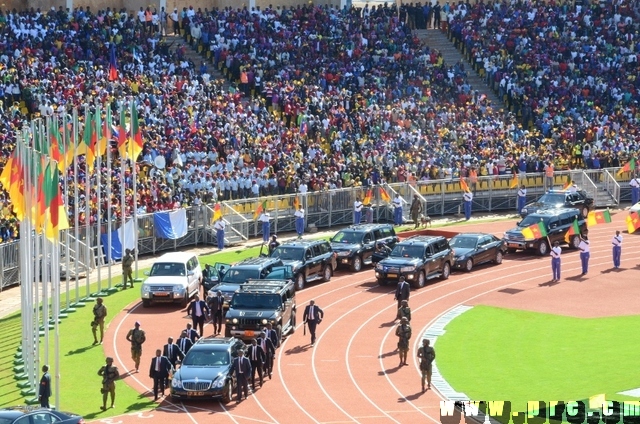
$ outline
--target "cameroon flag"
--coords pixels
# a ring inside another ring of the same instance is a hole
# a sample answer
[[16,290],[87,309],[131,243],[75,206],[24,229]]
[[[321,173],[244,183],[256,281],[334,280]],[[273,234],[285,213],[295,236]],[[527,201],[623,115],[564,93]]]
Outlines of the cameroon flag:
[[260,215],[267,209],[267,201],[265,200],[257,206],[253,216],[254,221],[255,220],[257,220]]
[[391,199],[389,195],[383,187],[380,187],[380,194],[382,201],[387,202],[387,203],[391,201]]
[[366,192],[363,202],[364,205],[368,205],[371,204],[372,196],[372,190],[370,189]]
[[577,219],[574,219],[574,220],[571,226],[565,235],[564,239],[566,243],[569,243],[570,241],[571,236],[576,234],[580,234],[580,227],[579,227]]
[[526,241],[527,240],[532,240],[548,236],[547,233],[544,222],[541,222],[531,225],[523,229],[522,233]]
[[218,203],[215,204],[213,211],[214,211],[212,221],[216,222],[215,221],[222,217],[222,213],[220,204]]
[[589,212],[587,219],[587,225],[590,227],[599,224],[605,223],[609,223],[612,221],[609,209],[604,211],[593,211]]
[[626,220],[628,232],[630,234],[634,233],[639,227],[640,229],[640,218],[637,212],[634,212],[630,213],[626,218]]
[[460,178],[460,186],[461,190],[465,192],[469,192],[471,191],[469,188],[469,187],[464,179],[465,178]]

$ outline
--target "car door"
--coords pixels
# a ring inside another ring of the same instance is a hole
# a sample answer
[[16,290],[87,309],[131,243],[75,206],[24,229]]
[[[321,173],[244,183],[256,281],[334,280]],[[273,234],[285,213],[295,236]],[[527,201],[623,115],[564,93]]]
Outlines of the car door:
[[375,249],[375,244],[377,240],[377,230],[375,231],[368,231],[363,237],[362,260],[368,264]]
[[434,243],[426,245],[424,249],[425,272],[427,276],[428,276],[439,271],[439,266],[440,260],[434,247]]
[[552,243],[557,240],[559,241],[563,238],[564,232],[562,228],[561,221],[561,215],[551,217],[548,223],[547,230],[548,237],[550,242]]
[[188,260],[186,264],[187,272],[187,277],[188,293],[191,294],[198,291],[198,287],[195,266],[195,257],[193,257]]
[[477,238],[476,245],[474,262],[478,264],[486,261],[488,256],[489,244],[487,238],[484,236]]
[[290,265],[284,265],[280,266],[276,266],[272,267],[270,272],[264,279],[271,280],[293,280],[293,267]]

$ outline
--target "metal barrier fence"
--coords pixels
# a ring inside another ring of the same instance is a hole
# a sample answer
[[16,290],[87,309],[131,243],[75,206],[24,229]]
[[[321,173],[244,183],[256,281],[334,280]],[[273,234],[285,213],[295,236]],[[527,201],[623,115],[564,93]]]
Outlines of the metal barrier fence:
[[[293,232],[295,228],[294,199],[298,198],[306,212],[306,227],[329,228],[353,224],[353,205],[356,198],[363,199],[368,189],[364,187],[356,187],[300,194],[292,194],[227,201],[221,203],[221,212],[228,225],[225,237],[231,244],[262,235],[262,226],[253,218],[257,207],[265,202],[272,219],[271,233]],[[138,215],[138,253],[142,255],[202,244],[216,244],[215,233],[212,229],[213,205],[187,208],[188,231],[186,236],[177,240],[169,240],[156,237],[153,214]],[[405,204],[404,211],[406,217],[413,197],[416,193],[422,202],[425,213],[432,216],[441,216],[461,213],[462,193],[459,179],[444,179],[406,183],[391,183],[383,187],[392,199],[399,192]],[[569,181],[574,181],[597,200],[599,192],[606,192],[617,202],[630,202],[629,173],[618,174],[619,167],[609,169],[560,171],[556,172],[553,181],[553,188],[561,188]],[[479,177],[477,183],[468,182],[470,189],[474,191],[473,206],[474,212],[516,211],[517,187],[513,187],[513,175]],[[91,254],[87,257],[84,245],[76,254],[73,239],[75,231],[69,229],[69,247],[61,250],[72,256],[78,254],[78,262],[94,269],[98,261],[104,261],[102,246],[99,235],[107,233],[108,225],[103,224],[78,228],[78,239],[83,243],[88,243]],[[20,282],[18,242],[0,244],[0,289]],[[526,184],[528,202],[535,200],[548,189],[547,180],[543,174],[518,174],[518,184]],[[372,191],[371,212],[373,222],[391,222],[393,215],[390,203],[382,201],[380,187],[374,187]],[[112,231],[120,227],[122,223],[113,221]]]

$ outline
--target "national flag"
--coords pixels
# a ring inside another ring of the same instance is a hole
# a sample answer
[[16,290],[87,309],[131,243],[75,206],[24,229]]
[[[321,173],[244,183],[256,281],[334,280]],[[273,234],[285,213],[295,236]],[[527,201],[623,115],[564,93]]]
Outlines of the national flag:
[[602,211],[593,211],[589,212],[587,219],[587,224],[589,227],[604,223],[609,223],[612,221],[609,209]]
[[188,231],[188,224],[187,220],[186,209],[179,209],[174,211],[161,212],[157,212],[153,214],[155,233],[156,237],[168,239],[178,239],[184,237]]
[[138,53],[137,52],[136,48],[134,47],[132,52],[133,58],[136,61],[140,63],[142,63],[142,61]]
[[460,186],[461,190],[465,192],[469,192],[471,191],[469,188],[469,187],[464,179],[465,178],[460,178]]
[[618,176],[619,175],[625,172],[630,172],[636,169],[636,160],[635,158],[631,158],[631,160],[624,165],[618,172]]
[[298,197],[299,196],[295,196],[293,200],[293,206],[294,210],[298,210],[300,206],[300,201]]
[[125,158],[127,150],[127,139],[126,116],[126,109],[123,107],[121,107],[120,112],[119,125],[118,129],[117,138],[118,143],[117,144],[120,157]]
[[579,227],[577,219],[574,219],[574,220],[571,226],[565,235],[564,239],[566,243],[570,243],[571,236],[576,234],[580,234],[580,227]]
[[220,203],[216,203],[213,210],[213,216],[212,221],[215,221],[222,217],[222,212]]
[[562,191],[567,191],[572,185],[572,181],[570,177],[564,185],[563,184]]
[[267,201],[265,200],[257,206],[253,216],[254,221],[255,220],[257,220],[260,215],[265,211],[266,211],[267,205]]
[[92,173],[95,159],[95,140],[93,128],[94,126],[94,122],[93,115],[89,112],[87,107],[85,113],[83,135],[83,139],[78,145],[77,154],[84,154],[86,157],[86,164],[88,172]]
[[526,241],[527,240],[532,240],[548,236],[544,222],[541,222],[531,225],[523,229],[522,233]]
[[363,200],[363,204],[368,205],[372,204],[371,203],[372,197],[372,190],[370,189],[368,189]]
[[74,124],[63,119],[63,124],[60,129],[60,131],[63,137],[64,149],[64,160],[58,163],[60,172],[65,172],[64,167],[71,165],[74,161],[76,154],[77,147],[76,146],[76,136],[74,133]]
[[130,219],[121,227],[111,232],[111,244],[109,250],[109,234],[104,232],[101,236],[103,251],[108,260],[118,260],[122,259],[124,249],[136,249],[135,235],[136,233],[135,219]]
[[116,58],[116,54],[115,43],[111,43],[110,48],[110,57],[109,78],[108,76],[109,81],[114,81],[118,79],[118,74]]
[[380,194],[381,200],[387,203],[391,201],[391,197],[389,195],[383,187],[380,187]]
[[100,141],[98,155],[101,156],[105,156],[107,151],[110,145],[112,137],[112,122],[111,109],[108,104],[105,108],[105,118],[102,122],[101,126],[101,130],[99,134],[99,139]]
[[631,212],[626,218],[626,220],[628,232],[630,234],[634,233],[639,227],[640,229],[640,217],[637,212]]
[[[51,118],[49,125],[49,130],[50,146],[49,153],[52,159],[53,159],[57,162],[61,161],[63,157],[64,146],[63,144],[62,135],[60,131],[58,120],[57,118]],[[41,151],[46,154],[48,152]]]
[[519,186],[519,182],[518,175],[515,173],[514,173],[511,181],[510,188],[515,188]]
[[8,192],[10,187],[11,177],[11,173],[13,165],[13,155],[8,158],[8,159],[5,163],[3,169],[1,174],[0,172],[0,183],[5,191]]
[[18,220],[22,221],[26,214],[24,198],[24,165],[22,149],[16,148],[12,155],[13,159],[11,165],[10,178],[8,188],[9,195],[14,212]]
[[138,111],[136,103],[133,100],[131,103],[131,134],[129,142],[129,146],[127,148],[127,154],[129,155],[129,159],[135,162],[142,151],[144,145],[141,131],[139,125]]

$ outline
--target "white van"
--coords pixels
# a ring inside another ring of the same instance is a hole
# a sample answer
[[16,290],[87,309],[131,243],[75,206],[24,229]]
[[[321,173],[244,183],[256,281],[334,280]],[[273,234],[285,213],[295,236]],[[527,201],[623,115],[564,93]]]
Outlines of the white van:
[[149,277],[142,283],[141,290],[141,296],[144,308],[150,306],[152,302],[180,302],[183,307],[187,306],[189,299],[193,296],[199,293],[199,289],[202,279],[202,271],[197,256],[191,253],[183,252],[174,252],[162,255],[153,265],[150,271],[144,273]]

